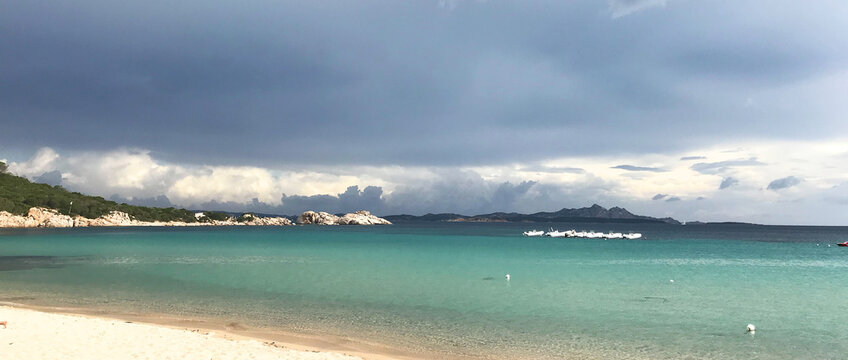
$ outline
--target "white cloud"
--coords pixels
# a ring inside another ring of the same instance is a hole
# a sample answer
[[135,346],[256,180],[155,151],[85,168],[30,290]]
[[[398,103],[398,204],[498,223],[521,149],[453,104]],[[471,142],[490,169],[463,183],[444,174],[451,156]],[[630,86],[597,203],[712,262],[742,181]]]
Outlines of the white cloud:
[[152,158],[149,151],[133,149],[120,149],[115,151],[105,152],[87,152],[69,156],[65,160],[60,170],[69,188],[88,193],[92,193],[107,196],[117,193],[124,196],[133,197],[150,197],[160,195],[177,179],[185,175],[186,171],[183,167],[159,162]]
[[166,195],[175,203],[186,204],[198,203],[210,200],[222,202],[238,202],[245,203],[256,197],[260,201],[271,204],[279,204],[283,186],[279,179],[266,169],[251,167],[206,167],[201,170],[183,177],[173,183],[167,191]]
[[60,157],[54,150],[48,147],[45,147],[38,150],[29,160],[21,162],[12,162],[8,164],[8,170],[12,173],[28,177],[34,177],[50,171],[56,170],[56,165]]
[[[210,202],[251,205],[256,198],[267,209],[281,205],[281,196],[341,194],[352,185],[381,187],[382,210],[394,213],[456,212],[471,214],[498,211],[534,212],[592,205],[623,206],[636,213],[657,216],[671,216],[681,220],[740,221],[775,223],[842,223],[847,222],[844,196],[837,196],[848,181],[844,163],[848,147],[846,138],[830,141],[770,141],[717,144],[708,148],[691,148],[679,153],[636,155],[565,157],[526,164],[513,164],[477,167],[334,166],[305,166],[275,169],[251,166],[202,166],[168,163],[155,158],[149,151],[136,149],[60,154],[49,148],[40,149],[30,160],[10,163],[11,172],[34,179],[46,172],[61,171],[64,186],[75,191],[107,197],[116,194],[126,198],[153,198],[165,194],[176,206],[189,207]],[[767,190],[770,183],[790,174],[804,181],[776,192]],[[623,171],[614,167],[621,164],[641,164],[666,170],[662,172],[642,171]],[[694,152],[711,161],[700,166],[678,159]],[[651,201],[658,194],[669,194],[680,201]],[[804,214],[793,213],[786,208],[800,205],[811,211]],[[727,179],[733,179],[732,191],[719,189]],[[815,210],[816,206],[835,210],[825,212]],[[733,152],[725,152],[729,148],[739,149]]]

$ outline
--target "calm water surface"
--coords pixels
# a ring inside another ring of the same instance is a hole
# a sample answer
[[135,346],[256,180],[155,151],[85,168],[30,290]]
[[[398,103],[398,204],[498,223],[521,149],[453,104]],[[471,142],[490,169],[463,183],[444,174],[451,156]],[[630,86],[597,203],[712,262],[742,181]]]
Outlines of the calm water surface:
[[[411,223],[380,227],[302,227],[266,228],[9,230],[0,232],[0,300],[49,305],[68,305],[236,319],[249,324],[313,334],[347,335],[435,354],[459,354],[498,358],[577,358],[724,359],[848,359],[848,249],[826,245],[848,240],[847,227],[691,226],[612,224],[487,224]],[[533,227],[543,228],[639,231],[646,236],[640,240],[524,238],[518,234]],[[745,334],[748,322],[757,325],[756,335]]]

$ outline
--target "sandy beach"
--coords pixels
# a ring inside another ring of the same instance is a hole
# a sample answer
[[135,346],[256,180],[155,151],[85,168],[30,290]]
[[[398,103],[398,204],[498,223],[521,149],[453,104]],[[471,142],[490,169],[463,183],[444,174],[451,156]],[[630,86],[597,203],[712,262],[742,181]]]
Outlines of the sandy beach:
[[235,337],[211,331],[196,329],[184,329],[138,323],[114,319],[99,318],[79,315],[57,314],[0,305],[0,322],[7,321],[7,328],[0,327],[0,358],[7,359],[203,359],[274,359],[297,360],[355,360],[361,357],[332,352],[297,350],[276,343]]

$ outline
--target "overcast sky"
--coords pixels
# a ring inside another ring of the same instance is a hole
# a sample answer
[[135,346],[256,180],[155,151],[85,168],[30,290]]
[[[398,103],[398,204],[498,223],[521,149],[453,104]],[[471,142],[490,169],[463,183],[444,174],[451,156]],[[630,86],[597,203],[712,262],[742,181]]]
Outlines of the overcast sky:
[[623,206],[636,213],[687,220],[746,221],[772,224],[848,224],[848,3],[842,1],[701,1],[669,0],[552,1],[443,0],[397,1],[140,1],[82,0],[71,2],[0,1],[0,155],[14,173],[75,190],[139,204],[263,211],[290,214],[310,209],[338,212],[366,208],[380,214],[442,212],[539,211],[592,205]]

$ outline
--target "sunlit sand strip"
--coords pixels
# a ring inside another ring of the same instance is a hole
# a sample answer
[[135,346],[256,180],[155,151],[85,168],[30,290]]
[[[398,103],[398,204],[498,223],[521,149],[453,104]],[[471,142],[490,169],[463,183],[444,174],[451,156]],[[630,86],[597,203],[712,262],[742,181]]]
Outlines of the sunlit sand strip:
[[246,339],[229,339],[201,330],[185,330],[166,327],[82,316],[47,313],[32,310],[0,306],[0,322],[7,321],[7,328],[0,327],[0,358],[7,359],[196,359],[200,360],[227,359],[340,360],[352,360],[363,358],[338,353],[295,350],[279,346],[272,343]]

